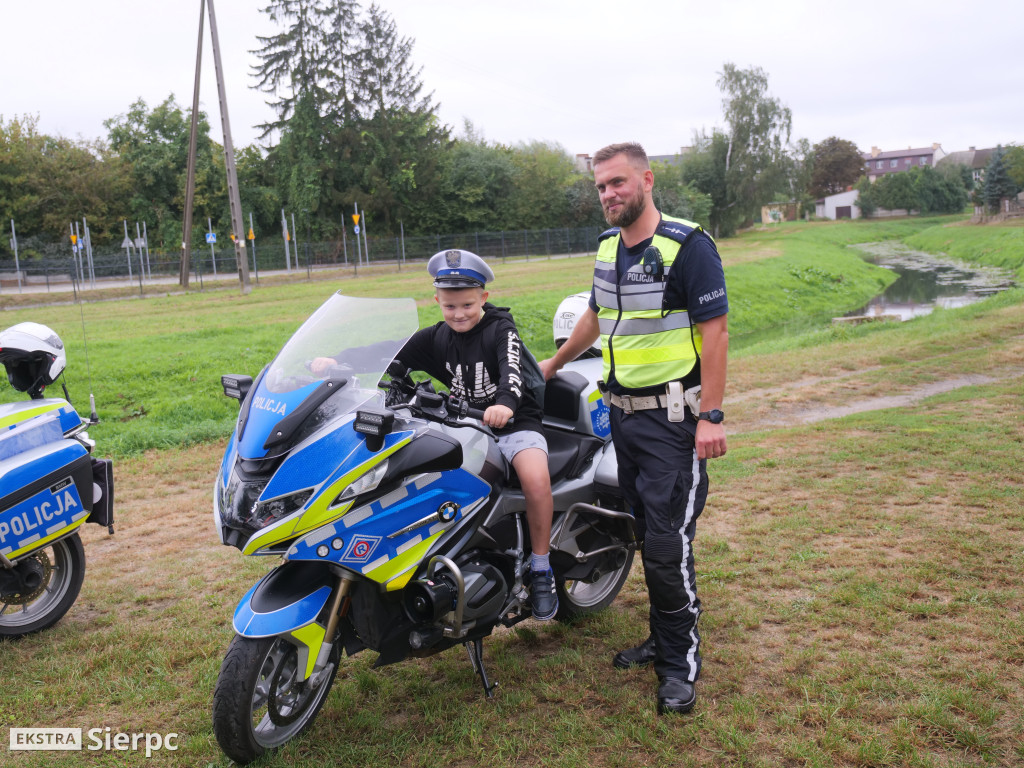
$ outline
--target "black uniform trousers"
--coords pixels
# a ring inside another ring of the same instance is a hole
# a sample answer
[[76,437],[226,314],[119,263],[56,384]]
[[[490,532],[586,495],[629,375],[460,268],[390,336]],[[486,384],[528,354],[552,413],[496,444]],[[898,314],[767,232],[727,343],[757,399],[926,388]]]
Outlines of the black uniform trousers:
[[668,421],[667,409],[649,409],[628,414],[614,405],[611,409],[611,430],[616,451],[620,487],[637,520],[638,535],[643,537],[642,557],[650,601],[650,630],[656,642],[657,656],[654,666],[659,678],[674,677],[692,682],[698,680],[701,664],[697,623],[701,608],[696,586],[693,547],[697,519],[704,507],[708,486],[705,460],[698,460],[692,426]]

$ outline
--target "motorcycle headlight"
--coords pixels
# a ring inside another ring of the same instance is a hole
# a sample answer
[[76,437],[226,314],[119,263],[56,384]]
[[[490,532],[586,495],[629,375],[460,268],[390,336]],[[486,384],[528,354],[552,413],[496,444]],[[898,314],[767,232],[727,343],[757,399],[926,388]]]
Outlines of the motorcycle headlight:
[[374,490],[380,483],[386,475],[389,463],[388,460],[384,460],[351,483],[344,490],[335,501],[333,507],[347,500],[368,492]]
[[263,528],[302,508],[312,494],[312,489],[305,489],[288,495],[269,500],[258,502],[253,509],[251,523],[258,529]]
[[252,518],[256,502],[266,485],[266,480],[255,482],[247,482],[240,479],[237,472],[233,469],[227,484],[223,484],[222,479],[218,479],[218,497],[220,504],[219,512],[224,522],[229,524],[234,523],[247,524]]

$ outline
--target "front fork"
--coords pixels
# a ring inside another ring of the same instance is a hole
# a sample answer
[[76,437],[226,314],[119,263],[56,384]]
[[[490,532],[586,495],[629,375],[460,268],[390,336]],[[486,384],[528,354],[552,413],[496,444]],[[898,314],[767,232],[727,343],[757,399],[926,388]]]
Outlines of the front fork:
[[315,622],[299,628],[288,633],[289,637],[297,647],[299,668],[304,671],[303,679],[309,679],[315,688],[329,671],[328,663],[333,647],[339,621],[347,611],[350,604],[348,596],[354,581],[346,575],[340,575],[328,611],[328,619],[326,628]]

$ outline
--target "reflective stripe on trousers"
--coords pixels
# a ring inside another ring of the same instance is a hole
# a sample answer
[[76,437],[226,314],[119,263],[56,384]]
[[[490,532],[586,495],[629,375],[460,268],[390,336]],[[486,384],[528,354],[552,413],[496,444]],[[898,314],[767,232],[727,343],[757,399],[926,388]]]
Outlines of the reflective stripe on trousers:
[[612,408],[612,432],[619,464],[619,482],[627,503],[635,512],[645,542],[642,553],[651,604],[650,627],[659,649],[655,669],[660,677],[671,676],[693,681],[698,678],[701,664],[697,623],[701,610],[697,591],[692,543],[696,533],[696,521],[704,507],[708,486],[705,461],[697,459],[694,438],[683,423],[668,422],[665,409],[641,411],[628,415],[618,408]]

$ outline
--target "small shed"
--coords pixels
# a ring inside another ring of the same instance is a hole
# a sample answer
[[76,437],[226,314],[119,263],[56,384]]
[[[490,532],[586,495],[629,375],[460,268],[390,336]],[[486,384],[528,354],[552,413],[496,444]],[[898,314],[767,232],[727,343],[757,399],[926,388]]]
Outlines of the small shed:
[[854,189],[831,195],[816,201],[815,214],[818,218],[826,218],[834,220],[843,218],[856,219],[861,217],[861,212],[856,203],[859,198],[859,191]]
[[761,222],[765,224],[776,223],[780,221],[794,221],[798,220],[799,206],[797,202],[773,202],[762,206],[761,211]]

